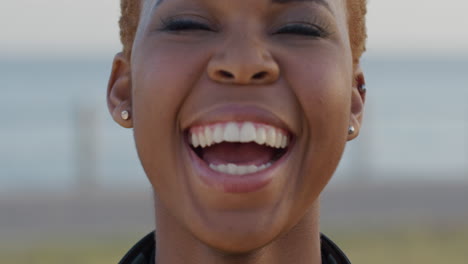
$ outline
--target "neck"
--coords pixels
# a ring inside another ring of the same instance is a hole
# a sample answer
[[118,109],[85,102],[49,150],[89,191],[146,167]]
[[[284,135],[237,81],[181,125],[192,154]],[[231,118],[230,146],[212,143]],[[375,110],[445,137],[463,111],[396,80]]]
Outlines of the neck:
[[211,264],[267,264],[284,264],[288,263],[303,264],[320,264],[321,260],[319,222],[319,203],[317,200],[314,204],[296,226],[282,234],[263,247],[244,254],[226,254],[207,245],[196,238],[184,228],[180,226],[179,222],[155,199],[156,208],[156,264],[194,264],[198,263]]

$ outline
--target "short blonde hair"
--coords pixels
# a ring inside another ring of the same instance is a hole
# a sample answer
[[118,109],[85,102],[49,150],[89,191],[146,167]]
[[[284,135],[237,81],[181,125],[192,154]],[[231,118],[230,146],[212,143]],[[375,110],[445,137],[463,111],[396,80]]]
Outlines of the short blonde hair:
[[[358,63],[366,48],[365,42],[367,38],[366,21],[365,17],[367,12],[367,0],[347,0],[348,25],[350,40],[350,44],[352,51],[354,63]],[[123,51],[126,56],[130,57],[132,48],[140,18],[141,4],[141,0],[121,0],[121,17],[119,21],[121,41],[123,45]]]

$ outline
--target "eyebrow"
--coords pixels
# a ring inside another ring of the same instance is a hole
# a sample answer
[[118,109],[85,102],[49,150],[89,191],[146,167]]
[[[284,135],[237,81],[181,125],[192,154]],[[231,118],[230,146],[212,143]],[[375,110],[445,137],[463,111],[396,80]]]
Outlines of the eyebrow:
[[[329,4],[326,0],[271,0],[272,3],[281,4],[287,4],[295,2],[310,2],[319,4],[325,7],[331,12],[332,12],[332,10]],[[162,1],[164,0],[159,0]]]
[[[287,4],[295,2],[310,2],[319,4],[325,7],[331,12],[333,13],[331,8],[327,1],[325,0],[270,0],[273,2],[271,3],[282,4]],[[157,0],[155,7],[160,5],[165,0]]]

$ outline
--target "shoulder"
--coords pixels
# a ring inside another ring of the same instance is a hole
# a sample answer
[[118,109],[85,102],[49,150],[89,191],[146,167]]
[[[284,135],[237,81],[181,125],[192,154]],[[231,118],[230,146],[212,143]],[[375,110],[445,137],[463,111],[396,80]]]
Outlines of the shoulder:
[[155,232],[153,231],[147,235],[134,245],[125,255],[119,263],[120,264],[147,264],[152,262],[152,260],[154,264],[155,238]]
[[325,264],[351,264],[351,263],[343,251],[329,238],[323,234],[321,234],[321,245],[322,263]]

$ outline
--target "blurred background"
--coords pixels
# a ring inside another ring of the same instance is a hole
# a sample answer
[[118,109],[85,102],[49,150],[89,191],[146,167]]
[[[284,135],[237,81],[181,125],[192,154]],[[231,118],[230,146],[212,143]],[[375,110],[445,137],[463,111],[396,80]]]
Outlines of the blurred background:
[[[45,0],[41,1],[25,0],[12,1],[0,0],[0,258],[6,263],[116,263],[137,239],[153,229],[152,193],[136,155],[131,131],[118,127],[107,112],[105,97],[107,81],[113,56],[121,48],[118,37],[119,0]],[[369,5],[368,26],[369,35],[368,50],[361,62],[366,74],[368,93],[364,126],[360,138],[349,144],[339,169],[323,196],[322,231],[335,240],[349,255],[353,263],[468,263],[468,101],[468,3],[460,0],[371,1]]]

